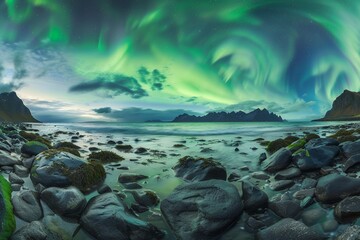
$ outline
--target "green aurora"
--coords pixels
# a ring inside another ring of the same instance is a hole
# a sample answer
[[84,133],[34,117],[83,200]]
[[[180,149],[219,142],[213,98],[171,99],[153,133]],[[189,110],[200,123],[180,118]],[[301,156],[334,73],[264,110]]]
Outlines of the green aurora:
[[[22,96],[29,99],[70,101],[81,106],[89,105],[87,109],[109,107],[115,109],[136,108],[169,109],[184,109],[201,112],[217,109],[242,110],[253,107],[265,107],[290,119],[309,119],[323,114],[329,107],[332,101],[345,89],[360,91],[360,28],[360,2],[349,0],[293,0],[218,0],[181,1],[161,0],[90,0],[86,1],[62,0],[5,0],[0,2],[0,49],[3,53],[0,57],[0,88],[19,90]],[[45,69],[35,71],[33,65]],[[96,113],[83,113],[91,116]]]

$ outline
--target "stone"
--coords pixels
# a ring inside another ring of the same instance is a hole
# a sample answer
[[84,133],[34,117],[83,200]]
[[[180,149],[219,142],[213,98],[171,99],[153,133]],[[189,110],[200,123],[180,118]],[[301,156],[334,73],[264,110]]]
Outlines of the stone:
[[317,180],[310,178],[305,178],[302,183],[301,186],[302,189],[307,189],[314,188],[316,186],[317,182]]
[[112,192],[112,189],[107,184],[103,184],[103,185],[99,187],[97,191],[98,191],[99,194],[108,193],[108,192]]
[[37,141],[29,141],[22,145],[21,149],[21,153],[25,154],[29,156],[32,156],[37,155],[40,153],[49,149],[47,145],[44,144]]
[[43,210],[40,202],[40,198],[38,193],[34,191],[28,190],[23,190],[14,194],[11,200],[12,203],[14,208],[14,212],[16,216],[25,221],[28,222],[39,220],[43,217]]
[[281,148],[273,154],[262,163],[264,172],[265,171],[271,172],[275,172],[283,169],[287,167],[291,162],[291,151],[285,148]]
[[295,178],[300,176],[301,175],[301,171],[298,169],[300,168],[292,167],[287,169],[278,172],[277,174],[276,172],[275,179],[278,180],[286,180]]
[[266,193],[262,191],[254,185],[249,182],[245,181],[244,181],[242,185],[243,196],[244,206],[244,210],[252,212],[257,210],[260,208],[266,208],[268,204],[268,197]]
[[270,184],[270,189],[274,191],[280,191],[291,187],[295,184],[294,181],[290,180],[281,180],[274,182]]
[[308,227],[303,223],[290,218],[284,218],[278,222],[273,225],[258,232],[257,237],[258,240],[285,240],[283,239],[290,240],[316,240],[325,239],[325,236],[317,232],[313,229]]
[[343,169],[344,172],[350,172],[351,168],[352,168],[359,164],[360,162],[360,154],[356,154],[352,156],[345,162]]
[[334,210],[334,214],[337,219],[342,222],[350,222],[359,217],[360,217],[360,196],[353,196],[351,197],[347,197],[337,204]]
[[122,201],[120,197],[113,193],[105,193],[92,198],[89,202],[80,219],[80,223],[81,227],[98,240],[117,240],[121,239],[138,240],[145,239],[154,240],[163,239],[164,233],[151,224],[150,224],[139,219],[134,216]]
[[338,174],[330,174],[320,178],[317,184],[315,191],[315,195],[317,199],[321,202],[326,203],[332,203],[337,202],[349,196],[360,194],[360,179],[353,178],[345,176]]
[[354,226],[349,226],[345,231],[336,238],[336,240],[359,240],[360,238],[360,226],[358,225],[352,225]]
[[302,200],[306,198],[307,197],[313,197],[315,192],[315,188],[310,188],[312,189],[302,189],[298,191],[296,191],[293,195],[293,196],[295,199]]
[[327,213],[327,211],[321,208],[315,208],[308,210],[304,211],[302,215],[302,220],[305,225],[310,226],[317,224],[317,223],[322,221],[326,217]]
[[160,200],[160,199],[156,194],[155,192],[148,190],[144,190],[142,191],[132,191],[131,193],[137,203],[143,206],[150,207],[154,207],[159,204]]
[[11,240],[28,240],[32,239],[37,240],[47,240],[48,232],[47,234],[46,228],[42,222],[38,221],[34,221],[24,226],[18,230],[12,235]]
[[334,159],[339,153],[339,147],[335,146],[323,146],[321,147],[309,148],[299,153],[294,156],[294,160],[296,164],[300,169],[302,171],[308,171],[318,169],[329,165],[333,163]]
[[259,172],[255,172],[251,174],[251,177],[257,179],[262,180],[266,180],[270,179],[270,176],[264,172],[258,171]]
[[64,217],[71,218],[79,218],[86,205],[87,202],[84,196],[80,190],[74,187],[62,188],[55,187],[51,187],[46,189],[41,192],[41,198],[49,207],[52,210],[57,214]]
[[140,180],[143,180],[148,178],[149,177],[144,175],[133,173],[121,173],[118,178],[118,181],[121,183],[125,183],[136,182]]
[[186,156],[178,160],[180,161],[173,168],[176,174],[175,176],[183,179],[187,181],[202,181],[206,180],[215,179],[226,180],[227,174],[225,169],[222,165],[211,158],[195,158],[188,156]]
[[16,174],[21,177],[27,177],[29,173],[29,170],[25,167],[21,165],[14,165],[14,169],[15,173]]
[[342,144],[341,148],[342,147],[344,154],[347,158],[349,158],[355,155],[360,154],[360,141],[355,141],[357,142],[347,142],[343,144]]
[[312,139],[307,143],[305,144],[305,148],[308,149],[319,147],[330,146],[338,146],[339,144],[339,143],[336,139],[330,138],[314,138],[316,139]]
[[228,181],[231,182],[237,181],[240,180],[241,176],[238,174],[234,172],[232,173],[228,176]]
[[283,201],[273,202],[269,202],[269,209],[270,209],[277,215],[282,218],[294,218],[300,213],[302,209],[300,206],[299,202],[295,200],[281,200]]
[[0,166],[12,166],[16,164],[20,163],[20,160],[17,158],[13,156],[6,152],[4,152],[0,150]]
[[212,239],[221,234],[230,226],[237,221],[241,214],[243,209],[241,198],[238,191],[235,186],[227,182],[219,180],[210,180],[184,184],[179,186],[166,198],[160,203],[160,208],[164,218],[172,230],[179,239]]
[[123,185],[125,189],[130,189],[132,190],[137,189],[141,189],[142,187],[141,185],[135,182],[130,182],[132,183],[122,183],[122,185]]
[[24,180],[20,177],[14,173],[10,173],[9,176],[9,182],[13,184],[23,184],[24,182]]

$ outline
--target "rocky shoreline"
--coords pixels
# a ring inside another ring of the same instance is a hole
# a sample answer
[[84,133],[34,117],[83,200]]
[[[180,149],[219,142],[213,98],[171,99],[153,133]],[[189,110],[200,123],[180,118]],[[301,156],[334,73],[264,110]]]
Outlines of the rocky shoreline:
[[[136,239],[296,239],[358,239],[360,235],[360,179],[358,173],[360,166],[360,126],[356,123],[295,130],[290,133],[280,133],[281,138],[267,140],[260,136],[252,140],[235,136],[233,140],[210,139],[191,137],[174,142],[169,150],[154,139],[124,138],[118,139],[108,136],[100,141],[83,133],[60,130],[43,132],[41,126],[21,124],[1,124],[0,129],[0,165],[1,169],[0,184],[0,239]],[[248,163],[233,166],[224,159],[220,160],[215,153],[221,145],[237,157],[249,158]],[[178,181],[173,187],[162,187],[163,193],[150,184],[161,180],[165,182]],[[156,174],[133,170],[135,164],[153,170]],[[200,147],[199,154],[193,155],[192,146]],[[251,151],[257,158],[251,160]],[[167,157],[175,160],[167,162]],[[252,146],[246,149],[242,146]]]

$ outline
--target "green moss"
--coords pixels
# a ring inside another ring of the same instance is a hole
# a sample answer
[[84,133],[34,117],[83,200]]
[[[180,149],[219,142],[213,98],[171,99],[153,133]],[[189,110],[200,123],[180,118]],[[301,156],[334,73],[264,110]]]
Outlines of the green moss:
[[2,221],[3,221],[1,226],[0,224],[0,239],[9,239],[12,234],[16,228],[16,223],[15,218],[13,212],[13,207],[11,203],[11,187],[9,182],[1,175],[0,176],[0,195],[1,195],[3,199],[4,207],[0,213],[0,217]]
[[67,152],[79,157],[81,157],[81,156],[78,150],[72,148],[62,147],[57,149],[58,151]]
[[41,146],[45,148],[49,148],[48,147],[47,145],[42,143],[35,140],[33,141],[28,141],[26,144],[26,145],[31,146]]
[[110,151],[101,151],[99,152],[94,152],[89,155],[88,159],[91,160],[97,160],[101,162],[101,163],[105,163],[116,162],[124,160],[124,158]]
[[333,138],[339,141],[340,143],[348,141],[355,141],[359,139],[359,138],[353,135],[352,134],[357,131],[353,130],[340,129],[339,131],[338,131],[334,134],[330,136],[329,137],[329,138]]
[[287,142],[283,139],[277,139],[269,143],[266,150],[270,153],[271,153],[271,154],[284,147],[287,147],[289,145],[288,142]]
[[20,131],[19,134],[21,136],[27,140],[30,141],[36,141],[44,144],[49,148],[53,147],[52,146],[51,141],[50,141],[47,139],[42,137],[37,134],[31,133],[24,131]]
[[288,136],[283,140],[288,143],[288,145],[298,140],[299,138],[300,137],[292,136]]
[[75,149],[77,150],[81,148],[73,143],[69,142],[61,142],[55,145],[57,146],[55,147],[60,148],[66,148]]
[[287,145],[287,149],[288,149],[293,152],[295,152],[302,148],[303,148],[306,143],[306,141],[303,137],[302,139],[300,139],[294,142],[288,146]]
[[106,174],[104,167],[99,163],[94,161],[91,162],[83,165],[80,168],[75,171],[71,171],[65,172],[65,175],[67,175],[72,183],[72,184],[78,188],[82,191],[87,191],[94,186],[99,184],[105,180]]

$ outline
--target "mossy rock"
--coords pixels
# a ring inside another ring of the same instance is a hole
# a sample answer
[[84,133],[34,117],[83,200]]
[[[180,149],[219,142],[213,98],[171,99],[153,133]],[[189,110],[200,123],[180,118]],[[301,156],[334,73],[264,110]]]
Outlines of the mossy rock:
[[13,211],[13,207],[11,203],[11,187],[9,182],[1,175],[0,176],[0,239],[9,239],[12,234],[16,228],[16,223]]
[[358,140],[359,138],[353,135],[352,134],[357,131],[355,131],[353,130],[341,129],[334,134],[330,136],[329,137],[329,138],[333,138],[337,140],[337,141],[341,143],[344,142],[349,141],[353,141],[351,142]]
[[288,137],[284,138],[284,141],[288,143],[288,145],[289,145],[294,142],[300,139],[298,138],[300,137],[292,136],[286,136]]
[[48,146],[40,142],[36,141],[29,141],[22,145],[21,152],[28,155],[33,156],[38,154],[49,149]]
[[270,153],[271,153],[271,154],[284,147],[286,147],[290,144],[283,139],[277,139],[269,143],[266,150]]
[[88,159],[91,160],[96,160],[102,163],[106,163],[117,162],[124,160],[124,158],[110,151],[102,151],[98,152],[94,152],[89,155]]
[[313,139],[321,138],[320,137],[320,136],[316,134],[312,133],[308,133],[310,134],[306,134],[306,136],[304,137],[307,142]]
[[31,133],[24,131],[20,131],[19,134],[21,136],[27,140],[28,141],[36,141],[44,144],[49,148],[53,147],[52,146],[51,141],[50,141],[47,139],[42,137],[37,134]]
[[287,150],[288,148],[291,152],[295,152],[304,147],[307,142],[306,141],[303,137],[302,139],[300,139],[292,143],[288,146],[287,145]]
[[62,147],[57,149],[59,151],[67,152],[79,157],[81,157],[81,156],[80,152],[76,149],[66,147]]
[[68,148],[77,150],[81,148],[80,147],[73,143],[69,142],[59,142],[61,143],[57,143],[55,146],[55,148],[59,149],[62,148]]
[[134,148],[130,145],[118,144],[120,145],[116,145],[115,148],[120,151],[126,151],[124,152],[131,151],[132,148]]
[[338,142],[341,143],[349,141],[353,142],[358,140],[359,138],[359,137],[352,135],[348,135],[346,136],[341,136],[337,138]]

